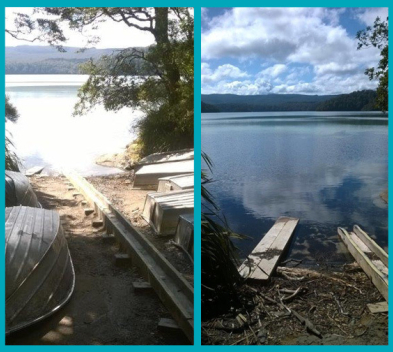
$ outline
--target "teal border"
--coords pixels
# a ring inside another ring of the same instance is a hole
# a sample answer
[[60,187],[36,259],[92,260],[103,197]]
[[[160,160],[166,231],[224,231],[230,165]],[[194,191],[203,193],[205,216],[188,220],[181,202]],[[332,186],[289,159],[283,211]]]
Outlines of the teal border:
[[[294,6],[303,7],[311,7],[327,5],[329,7],[389,7],[389,13],[391,9],[390,1],[339,1],[335,0],[318,2],[308,0],[300,1],[253,1],[213,0],[209,1],[197,0],[178,1],[147,1],[149,6],[193,6],[195,10],[195,29],[194,64],[195,70],[194,105],[195,175],[195,251],[195,277],[194,281],[195,285],[195,325],[194,342],[195,346],[172,346],[176,349],[201,349],[201,327],[200,272],[200,213],[201,209],[200,200],[200,176],[198,171],[201,167],[200,149],[201,145],[201,128],[200,124],[201,102],[200,97],[201,87],[200,76],[201,72],[200,59],[201,51],[200,40],[201,16],[200,7],[252,6],[261,7],[265,6],[286,7]],[[82,6],[107,6],[109,2],[101,1],[69,1],[55,3],[60,6]],[[234,347],[238,350],[260,347],[265,350],[293,348],[297,351],[302,351],[303,346],[238,346]],[[146,351],[153,349],[168,349],[173,347],[165,346],[113,346],[117,349],[129,349],[138,350],[142,348]],[[37,6],[37,3],[30,1],[4,1],[8,6],[17,7]],[[4,107],[4,91],[5,85],[4,66],[4,37],[2,37],[2,60],[1,71],[3,79],[1,100]],[[1,267],[0,271],[2,286],[5,287],[4,252],[1,252]],[[5,306],[1,304],[1,314],[0,331],[5,331],[4,319],[5,315]],[[113,1],[110,6],[134,5],[134,2],[126,1]],[[350,348],[352,346],[324,346],[328,348],[342,350]],[[1,7],[1,14],[2,27],[4,28],[5,8]],[[393,165],[389,164],[389,185],[392,180]],[[8,349],[22,350],[25,346],[4,346]],[[44,1],[39,1],[40,5],[54,6],[54,2]],[[391,320],[389,316],[389,346],[392,336]],[[4,208],[4,186],[1,186],[1,201]],[[102,346],[78,346],[78,348],[102,348]],[[387,350],[388,346],[372,346],[379,350]],[[0,347],[5,345],[5,337],[1,334]],[[391,139],[389,137],[389,153],[393,150]],[[2,137],[1,142],[4,149],[4,129],[2,129]],[[1,300],[5,302],[4,288],[1,292]],[[37,350],[42,347],[29,346],[28,349]],[[356,346],[357,349],[364,350],[369,346]],[[392,219],[392,213],[389,209],[389,223]],[[2,212],[0,221],[4,222],[4,212]],[[4,154],[1,154],[2,161],[4,166]],[[70,346],[55,347],[63,349]],[[392,106],[391,96],[388,103]],[[389,136],[392,129],[389,125]],[[227,346],[216,346],[221,349]],[[392,48],[388,53],[391,57]],[[44,349],[52,347],[45,345]],[[209,349],[214,346],[204,346]],[[392,291],[388,297],[392,298]],[[314,349],[319,346],[310,346]]]

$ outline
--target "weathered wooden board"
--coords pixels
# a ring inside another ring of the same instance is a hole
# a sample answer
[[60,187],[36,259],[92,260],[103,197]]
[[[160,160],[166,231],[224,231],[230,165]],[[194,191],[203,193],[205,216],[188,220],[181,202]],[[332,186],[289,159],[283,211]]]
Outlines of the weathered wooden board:
[[354,225],[353,230],[353,231],[359,238],[370,250],[372,252],[381,260],[386,267],[388,267],[388,256],[386,252],[364,231],[357,225]]
[[370,238],[363,241],[364,236],[369,237],[363,230],[361,239],[358,235],[359,231],[349,233],[343,228],[338,228],[338,234],[356,261],[377,288],[384,298],[388,301],[388,269],[381,260],[374,258],[379,256],[366,244],[370,244],[372,240]]
[[280,217],[273,226],[263,238],[244,262],[239,268],[239,272],[244,278],[259,280],[268,280],[276,267],[282,254],[289,242],[299,221],[297,218],[284,217]]
[[367,306],[371,313],[384,313],[388,312],[388,303],[384,301],[385,302],[380,302],[373,304],[367,304]]
[[68,174],[67,177],[86,198],[91,204],[95,204],[97,211],[103,216],[106,227],[110,226],[113,230],[114,234],[121,244],[127,248],[127,252],[130,256],[133,264],[139,268],[139,272],[155,291],[172,316],[191,342],[193,342],[194,334],[194,299],[193,288],[186,280],[150,242],[145,236],[141,233],[111,204],[107,198],[100,193],[89,183],[83,178],[75,174]]

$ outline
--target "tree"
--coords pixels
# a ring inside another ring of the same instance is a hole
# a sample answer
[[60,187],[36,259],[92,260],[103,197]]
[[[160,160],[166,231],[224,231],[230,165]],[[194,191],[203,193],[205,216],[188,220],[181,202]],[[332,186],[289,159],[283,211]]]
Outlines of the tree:
[[[25,14],[18,14],[15,22],[16,29],[7,31],[10,35],[24,39],[33,36],[30,40],[44,40],[61,51],[66,49],[61,45],[66,41],[62,26],[65,22],[70,29],[82,32],[86,27],[94,29],[104,21],[112,21],[124,24],[125,28],[136,28],[141,31],[148,31],[154,36],[155,44],[146,50],[128,48],[103,57],[97,61],[92,60],[83,65],[82,71],[90,76],[78,93],[79,100],[75,108],[75,114],[82,114],[99,104],[103,104],[106,109],[115,111],[124,107],[137,108],[144,112],[144,116],[136,126],[139,133],[142,154],[193,147],[193,16],[189,8],[139,7],[100,7],[88,8],[46,7],[35,9],[35,13],[45,17],[34,20]],[[150,76],[134,77],[136,64],[141,65],[141,71],[154,73]],[[91,35],[88,39],[87,44],[96,43],[100,39]]]
[[358,32],[356,37],[358,40],[358,50],[363,48],[374,47],[380,50],[381,59],[380,60],[377,67],[367,68],[365,72],[368,76],[370,80],[377,79],[379,80],[379,84],[377,90],[376,106],[384,112],[388,111],[388,18],[384,21],[377,17],[372,27],[369,26],[365,29]]
[[[19,165],[18,167],[19,160],[15,153],[14,153],[12,149],[13,145],[10,137],[8,132],[6,130],[5,141],[5,170],[19,171]],[[5,99],[5,121],[16,122],[19,115],[15,106],[11,104],[9,97],[6,94]]]
[[5,99],[5,117],[6,121],[9,121],[16,122],[16,121],[18,117],[19,116],[16,108],[10,101],[9,95],[8,97],[6,94]]

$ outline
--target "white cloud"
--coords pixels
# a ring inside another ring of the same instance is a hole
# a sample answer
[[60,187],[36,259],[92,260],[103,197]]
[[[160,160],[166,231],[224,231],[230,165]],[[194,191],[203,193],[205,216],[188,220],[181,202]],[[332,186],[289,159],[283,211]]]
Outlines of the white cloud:
[[340,65],[339,64],[334,62],[329,62],[331,63],[320,65],[315,65],[314,69],[317,75],[330,74],[328,73],[339,74],[343,74],[354,73],[359,71],[359,68],[357,64],[353,63],[348,64]]
[[[354,16],[366,23],[378,15],[387,14],[387,9],[363,9],[359,10],[315,8],[235,8],[227,11],[222,15],[211,18],[208,26],[201,35],[202,42],[201,47],[202,58],[206,64],[217,59],[221,61],[230,58],[239,64],[233,72],[233,82],[230,82],[231,74],[219,74],[218,70],[202,74],[202,92],[230,93],[241,92],[248,87],[250,91],[245,94],[261,94],[269,92],[279,93],[334,94],[346,93],[362,89],[375,89],[377,82],[368,80],[364,72],[365,68],[375,66],[380,58],[379,50],[374,48],[358,51],[356,38],[340,24],[340,16],[353,10]],[[258,60],[263,69],[254,76],[247,75],[243,67],[256,67]]]
[[257,95],[266,94],[270,92],[272,88],[272,84],[268,81],[258,79],[254,81],[249,80],[239,81],[239,80],[228,82],[224,81],[220,81],[212,85],[207,84],[202,86],[202,94],[211,94],[215,93],[245,95]]
[[276,65],[269,67],[263,70],[259,73],[259,75],[264,76],[266,76],[274,78],[278,76],[287,71],[287,66],[283,64],[276,64]]
[[214,82],[217,81],[224,80],[226,81],[232,79],[245,78],[250,76],[247,73],[241,70],[237,67],[230,64],[226,64],[219,66],[216,70],[212,70],[209,64],[202,62],[201,65],[201,75],[202,83]]
[[360,12],[358,10],[356,16],[359,20],[363,22],[368,26],[372,26],[376,18],[379,17],[383,22],[388,16],[388,8],[366,8],[365,10]]
[[[292,62],[308,63],[314,65],[331,63],[346,64],[352,62],[356,54],[356,39],[348,35],[345,29],[338,24],[338,17],[342,10],[336,10],[316,8],[236,8],[216,18],[212,22],[210,28],[202,34],[201,54],[203,59],[214,59],[226,57],[231,57],[243,60],[250,58],[256,58],[274,61],[279,63]],[[376,50],[371,50],[363,55],[366,62],[374,60]]]

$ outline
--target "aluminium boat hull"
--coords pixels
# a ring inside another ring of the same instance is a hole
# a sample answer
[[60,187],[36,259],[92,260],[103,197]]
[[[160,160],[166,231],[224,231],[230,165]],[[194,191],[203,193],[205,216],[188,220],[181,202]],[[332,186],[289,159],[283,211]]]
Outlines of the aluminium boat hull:
[[70,298],[73,292],[75,284],[75,274],[66,239],[60,221],[58,213],[54,211],[37,208],[19,206],[17,207],[6,208],[5,220],[6,282],[6,334],[9,334],[38,322],[60,309]]
[[28,206],[33,207],[41,207],[27,177],[20,172],[16,172],[5,170],[5,180],[6,202],[6,207],[10,207],[20,205]]

